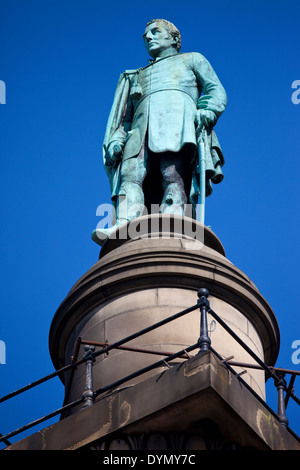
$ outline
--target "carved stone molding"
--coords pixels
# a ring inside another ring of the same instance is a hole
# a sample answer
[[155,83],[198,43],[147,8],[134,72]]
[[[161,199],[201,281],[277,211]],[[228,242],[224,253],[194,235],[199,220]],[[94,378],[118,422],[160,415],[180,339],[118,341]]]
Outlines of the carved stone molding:
[[118,451],[128,450],[132,451],[139,450],[151,451],[155,450],[159,451],[194,450],[241,450],[241,447],[233,442],[229,442],[221,436],[205,436],[195,433],[176,433],[170,432],[168,433],[138,434],[134,435],[122,435],[108,439],[104,439],[97,441],[88,447],[87,450]]

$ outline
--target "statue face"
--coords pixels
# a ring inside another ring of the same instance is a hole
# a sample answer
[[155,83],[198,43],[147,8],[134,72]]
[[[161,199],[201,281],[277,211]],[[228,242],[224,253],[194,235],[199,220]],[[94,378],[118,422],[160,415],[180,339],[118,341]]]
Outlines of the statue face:
[[158,22],[154,22],[147,27],[143,36],[145,44],[146,49],[150,56],[154,58],[161,56],[166,52],[170,52],[175,51],[174,46],[176,44],[176,40],[174,38],[164,26],[163,23]]

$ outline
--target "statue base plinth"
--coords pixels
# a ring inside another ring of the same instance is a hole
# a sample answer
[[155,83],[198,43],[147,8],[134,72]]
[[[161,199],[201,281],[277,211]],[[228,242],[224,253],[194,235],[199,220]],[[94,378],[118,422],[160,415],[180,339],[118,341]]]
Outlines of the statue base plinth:
[[151,214],[153,215],[138,217],[127,223],[124,223],[119,226],[115,226],[108,229],[95,229],[92,234],[92,239],[102,247],[100,255],[102,257],[107,253],[119,247],[125,243],[143,238],[178,238],[198,243],[198,245],[190,245],[194,249],[200,249],[203,244],[212,248],[225,256],[224,249],[220,241],[208,227],[189,217],[185,217],[171,214]]

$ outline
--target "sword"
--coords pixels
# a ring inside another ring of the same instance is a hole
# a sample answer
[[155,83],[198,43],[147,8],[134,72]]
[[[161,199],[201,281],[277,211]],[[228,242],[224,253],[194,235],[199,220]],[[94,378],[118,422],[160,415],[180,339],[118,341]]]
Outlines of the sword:
[[200,192],[199,207],[199,222],[204,224],[205,214],[205,207],[206,185],[206,167],[205,150],[206,132],[206,128],[203,126],[199,126],[196,131],[197,133],[197,138],[199,165],[199,188]]

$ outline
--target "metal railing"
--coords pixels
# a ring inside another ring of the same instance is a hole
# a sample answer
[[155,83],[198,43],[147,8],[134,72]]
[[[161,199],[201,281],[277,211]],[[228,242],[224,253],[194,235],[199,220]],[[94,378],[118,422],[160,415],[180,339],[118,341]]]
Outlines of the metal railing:
[[[211,308],[208,299],[210,293],[204,288],[198,290],[198,300],[196,304],[118,341],[112,344],[89,341],[78,338],[73,355],[69,364],[44,377],[0,398],[0,403],[6,401],[55,377],[60,376],[70,371],[70,376],[65,388],[65,396],[63,406],[50,413],[15,430],[5,435],[0,434],[0,443],[3,442],[7,446],[11,445],[9,439],[58,415],[63,418],[66,412],[72,408],[81,404],[83,408],[91,406],[99,395],[111,390],[149,371],[162,366],[171,367],[169,363],[173,360],[179,358],[187,359],[192,356],[188,353],[199,348],[198,354],[208,351],[212,351],[258,400],[277,418],[279,422],[291,432],[298,441],[300,439],[288,426],[289,422],[285,412],[290,397],[300,406],[300,400],[294,393],[294,384],[296,376],[300,375],[300,371],[272,367],[265,364]],[[123,346],[128,342],[177,319],[200,308],[200,336],[196,343],[175,353]],[[155,354],[165,357],[110,384],[93,391],[93,365],[97,357],[105,354],[114,349],[121,349],[140,353]],[[256,364],[233,361],[233,356],[223,359],[211,345],[209,334],[207,317],[209,313],[256,362]],[[277,415],[265,402],[241,377],[247,370],[237,373],[233,368],[234,366],[251,368],[263,370],[268,376],[274,380],[278,395],[278,404]],[[75,369],[82,364],[86,364],[86,374],[85,389],[79,399],[67,403]],[[85,354],[82,358],[78,359],[80,345],[84,345]],[[285,378],[286,373],[292,375],[288,386]],[[102,349],[95,350],[96,345]]]

